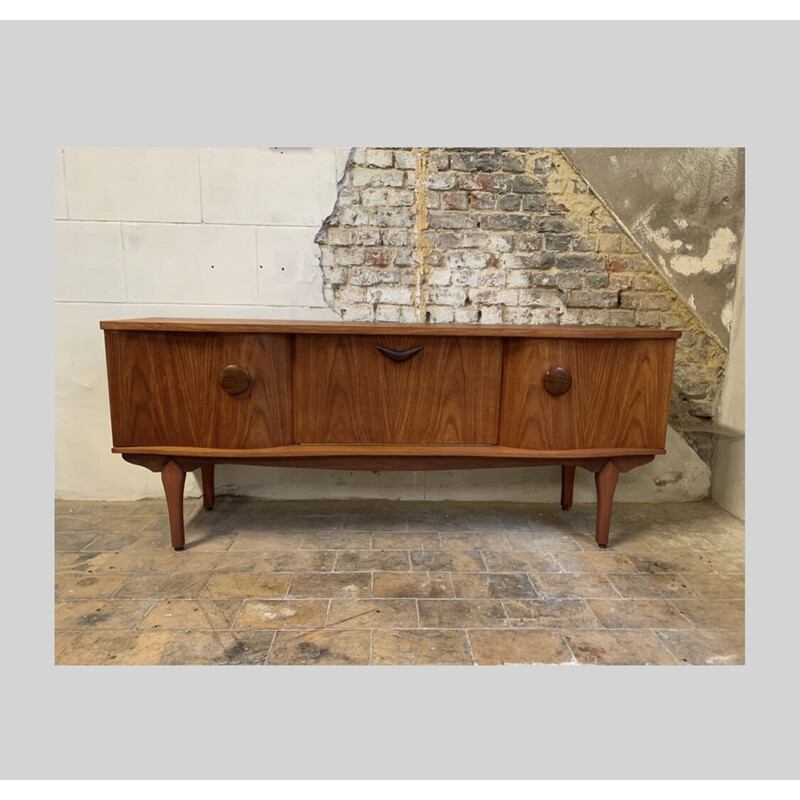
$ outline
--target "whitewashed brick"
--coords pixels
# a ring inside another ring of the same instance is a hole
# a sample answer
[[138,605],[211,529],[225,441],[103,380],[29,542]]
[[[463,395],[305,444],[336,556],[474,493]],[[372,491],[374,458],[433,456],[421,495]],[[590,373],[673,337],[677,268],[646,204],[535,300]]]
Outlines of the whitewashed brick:
[[461,324],[475,323],[477,320],[477,309],[473,305],[460,308],[456,308],[455,311],[454,322]]
[[380,304],[376,306],[375,315],[375,320],[378,322],[399,322],[401,317],[401,307],[397,306]]
[[121,222],[92,222],[56,221],[54,228],[55,266],[55,300],[100,302],[105,301],[125,302],[126,297],[121,230]]
[[400,306],[412,305],[413,301],[413,296],[414,292],[411,288],[399,287],[392,287],[388,288],[383,288],[379,290],[380,294],[380,301],[385,304],[390,304]]
[[[325,304],[322,293],[322,276],[319,265],[318,247],[314,244],[315,228],[259,227],[257,231],[258,279],[258,302],[272,305],[295,305],[320,306]],[[342,282],[346,276],[341,276]]]
[[426,312],[426,316],[429,315],[429,321],[433,323],[442,324],[452,323],[454,320],[454,308],[443,306],[429,306]]
[[367,165],[377,167],[391,167],[393,162],[393,155],[391,150],[386,150],[370,148],[367,148],[365,154],[365,161]]
[[204,222],[287,226],[294,225],[320,227],[322,222],[331,212],[336,201],[337,157],[333,149],[200,148],[200,167]]
[[70,219],[158,222],[197,222],[201,221],[198,163],[197,150],[193,148],[103,149],[64,149],[66,196]]
[[354,305],[342,310],[342,316],[345,321],[352,322],[369,322],[374,321],[374,313],[373,306],[369,305]]
[[483,324],[501,324],[503,321],[503,310],[501,306],[489,306],[480,308],[481,316],[479,322]]
[[419,317],[419,310],[411,306],[404,306],[401,310],[401,317],[400,321],[404,323],[418,323],[421,321]]
[[129,302],[150,303],[207,304],[255,304],[257,300],[256,232],[253,228],[242,226],[127,224],[123,226],[124,260]]
[[64,178],[62,149],[55,150],[54,167],[54,215],[55,219],[67,219],[68,215]]

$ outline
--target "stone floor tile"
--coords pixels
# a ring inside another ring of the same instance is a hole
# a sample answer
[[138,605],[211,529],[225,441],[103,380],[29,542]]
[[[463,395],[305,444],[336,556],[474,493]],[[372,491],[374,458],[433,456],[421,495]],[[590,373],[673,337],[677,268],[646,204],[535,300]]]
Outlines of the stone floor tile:
[[463,572],[486,571],[486,565],[479,551],[417,551],[409,551],[411,567],[413,571],[423,570],[428,571],[451,572]]
[[560,553],[555,556],[557,562],[563,572],[570,572],[587,573],[592,572],[609,573],[636,572],[636,567],[628,556],[608,550],[604,551],[598,550],[594,552],[586,551],[567,553]]
[[395,550],[339,550],[333,570],[337,572],[378,571],[408,571],[410,567],[408,551]]
[[535,599],[533,600],[504,600],[503,604],[508,617],[507,627],[516,628],[576,628],[595,629],[601,627],[597,618],[588,606],[585,600],[558,599]]
[[212,575],[203,589],[202,596],[212,598],[258,598],[262,599],[285,598],[292,577],[291,573],[268,572],[238,573],[221,572]]
[[55,609],[55,630],[60,631],[78,631],[90,629],[104,629],[133,630],[144,617],[153,604],[151,600],[108,600],[99,599],[95,600],[72,600],[57,602]]
[[531,579],[543,599],[569,599],[602,598],[619,598],[619,594],[606,575],[599,573],[551,573],[530,573]]
[[[612,518],[610,548],[601,552],[594,541],[595,505],[587,502],[562,512],[555,503],[388,502],[383,500],[285,501],[219,496],[213,514],[204,511],[200,497],[186,499],[187,548],[178,554],[171,549],[164,498],[136,502],[56,501],[54,514],[56,658],[64,654],[74,663],[263,664],[271,643],[280,639],[287,663],[364,663],[415,663],[453,658],[459,664],[466,634],[480,642],[497,632],[497,653],[483,652],[487,663],[526,663],[525,642],[557,646],[560,633],[569,632],[577,652],[573,662],[660,664],[663,656],[652,637],[680,664],[744,663],[744,525],[708,501],[696,503],[616,504]],[[346,648],[346,636],[305,647],[305,657],[289,643],[327,632],[358,635],[358,656]],[[563,663],[557,647],[554,655],[538,655],[531,663]],[[213,605],[205,620],[189,609],[199,602]],[[146,628],[162,622],[177,628]]]
[[378,598],[420,598],[455,597],[450,573],[424,572],[373,572],[373,587],[372,596]]
[[384,599],[331,599],[325,627],[331,629],[341,629],[418,628],[418,619],[416,601],[412,599]]
[[522,597],[531,598],[540,596],[527,574],[521,573],[460,573],[452,575],[452,581],[456,597],[463,598],[489,597],[496,598],[513,598]]
[[[124,551],[111,551],[96,553],[88,552],[81,554],[82,558],[76,558],[73,565],[65,568],[77,571],[81,570],[93,573],[100,571],[108,572],[112,574],[144,572],[159,573],[171,573],[181,570],[185,565],[187,554],[177,552],[168,547],[162,550],[139,550],[131,549]],[[57,571],[62,563],[57,558],[56,565]]]
[[56,553],[78,552],[84,549],[91,549],[90,545],[100,534],[94,531],[78,530],[70,532],[60,532],[56,531],[54,538],[54,549]]
[[695,665],[745,665],[745,636],[743,630],[726,630],[694,629],[696,630],[666,631],[659,631],[658,635],[665,646],[679,662]]
[[178,631],[174,635],[164,651],[159,663],[166,665],[262,665],[266,663],[268,654],[276,635],[275,631],[194,631],[190,632]]
[[429,532],[375,532],[372,538],[372,548],[376,550],[441,550],[439,533]]
[[61,651],[56,660],[56,665],[95,665],[99,666],[124,665],[158,665],[173,635],[173,632],[142,632],[110,630],[83,633],[71,644]]
[[[264,562],[270,560],[271,556],[249,551],[235,551],[213,552],[190,550],[187,544],[187,550],[175,553],[179,557],[174,566],[178,571],[211,573],[218,572],[248,572],[265,571]],[[271,571],[290,571],[284,569]]]
[[300,550],[306,538],[306,533],[290,532],[279,532],[258,530],[254,531],[237,532],[235,539],[230,543],[229,552],[250,551],[283,551]]
[[554,554],[535,551],[519,551],[507,552],[482,550],[487,570],[491,572],[522,572],[526,573],[539,572],[564,572]]
[[312,533],[306,534],[301,550],[372,550],[372,532],[366,531],[343,530],[324,533]]
[[687,551],[675,553],[655,553],[651,556],[632,554],[627,556],[639,572],[666,573],[682,573],[687,574],[697,572],[744,572],[744,559],[737,556],[710,554],[699,551]]
[[370,658],[370,630],[315,630],[303,633],[284,631],[278,632],[268,658],[268,664],[300,666],[307,665],[368,665]]
[[745,599],[745,576],[741,573],[692,573],[687,576],[682,576],[689,586],[700,596],[706,599]]
[[259,532],[294,533],[300,535],[334,533],[341,532],[345,516],[341,514],[330,515],[326,514],[309,514],[305,515],[289,513],[257,515],[248,517],[248,525],[242,527],[240,532],[247,532],[254,533]]
[[411,512],[406,515],[406,524],[409,531],[440,533],[464,532],[470,530],[463,513],[448,514],[441,510],[428,512],[422,511]]
[[117,598],[185,599],[199,597],[210,576],[206,573],[178,573],[138,574],[127,575],[125,582],[114,596]]
[[203,599],[188,600],[165,600],[156,602],[137,628],[142,631],[149,630],[222,630],[229,629],[235,616],[243,604],[240,599]]
[[590,599],[586,602],[605,628],[618,629],[677,629],[693,627],[677,609],[674,601],[659,599],[625,599],[617,600],[607,599]]
[[244,603],[233,624],[233,630],[245,630],[319,629],[324,627],[327,610],[330,601],[326,600],[289,599],[277,600],[247,599]]
[[[576,551],[581,549],[571,534],[564,532],[554,533],[536,531],[532,533],[524,533],[510,532],[505,535],[512,549],[517,550],[528,550],[554,553]],[[501,549],[499,548],[485,548],[489,549]]]
[[372,642],[372,665],[469,665],[474,663],[469,648],[466,632],[462,630],[374,630]]
[[673,600],[672,603],[684,617],[688,619],[695,627],[723,630],[744,630],[745,608],[744,600],[691,600],[682,598]]
[[666,650],[658,636],[652,631],[586,631],[564,630],[564,636],[576,660],[582,664],[627,665],[673,665],[678,663],[677,659]]
[[128,576],[124,574],[106,573],[90,574],[83,572],[62,572],[57,575],[55,585],[55,598],[60,599],[68,599],[73,600],[82,599],[109,598],[124,584]]
[[57,552],[54,556],[54,566],[56,575],[67,572],[83,572],[89,574],[93,574],[99,571],[105,571],[112,570],[112,575],[116,571],[113,564],[108,566],[109,554],[90,551],[82,551],[78,552]]
[[454,531],[455,532],[444,532],[439,535],[441,542],[441,550],[477,550],[481,549],[502,551],[513,549],[506,534],[501,532]]
[[56,535],[56,541],[65,534],[73,532],[84,533],[96,533],[102,530],[98,525],[96,515],[82,514],[62,514],[56,513],[54,517],[54,531]]
[[343,528],[349,531],[368,532],[408,532],[408,525],[405,511],[395,511],[389,505],[383,513],[365,514],[348,514],[344,519]]
[[468,634],[475,661],[478,665],[560,664],[568,664],[573,660],[560,632],[545,630],[469,630]]
[[169,537],[163,534],[144,531],[138,533],[97,533],[88,548],[94,551],[102,552],[107,551],[122,551],[135,549],[140,550],[160,550],[169,545]]
[[418,599],[420,623],[419,628],[465,629],[474,628],[501,627],[507,625],[508,620],[501,601],[488,598],[472,598],[468,599]]
[[81,634],[71,632],[73,633],[56,633],[54,639],[54,663],[58,663],[58,658],[63,651],[69,646],[73,644]]
[[367,598],[371,596],[372,575],[368,572],[316,572],[299,572],[292,575],[291,583],[288,590],[287,597],[324,598]]
[[608,573],[608,578],[617,590],[620,596],[626,598],[690,598],[700,596],[698,592],[690,586],[680,573],[664,573],[660,574],[644,573]]
[[291,572],[299,571],[304,572],[329,572],[333,569],[339,551],[310,550],[308,551],[273,551],[259,556],[254,565],[255,571]]
[[162,518],[160,514],[148,511],[138,513],[118,512],[105,513],[92,517],[95,529],[105,533],[116,535],[128,533],[136,533],[145,531]]

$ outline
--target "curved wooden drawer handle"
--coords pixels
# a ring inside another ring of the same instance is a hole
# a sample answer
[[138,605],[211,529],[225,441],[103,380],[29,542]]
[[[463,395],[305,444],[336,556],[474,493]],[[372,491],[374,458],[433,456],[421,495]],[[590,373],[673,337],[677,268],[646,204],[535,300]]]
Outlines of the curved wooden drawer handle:
[[548,370],[545,375],[543,381],[545,390],[551,395],[556,396],[566,393],[571,388],[572,378],[570,373],[566,368],[560,367],[555,367]]
[[227,365],[221,372],[219,376],[219,383],[222,389],[230,395],[237,395],[246,391],[249,387],[251,379],[250,375],[246,368],[239,365]]
[[423,346],[417,347],[402,351],[398,351],[379,346],[376,346],[379,351],[392,360],[399,362],[406,361],[420,352],[423,348]]

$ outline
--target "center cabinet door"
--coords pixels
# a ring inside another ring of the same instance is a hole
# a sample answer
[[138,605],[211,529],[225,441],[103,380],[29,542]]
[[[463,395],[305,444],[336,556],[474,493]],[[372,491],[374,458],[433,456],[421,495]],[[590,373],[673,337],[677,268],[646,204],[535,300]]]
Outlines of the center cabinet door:
[[[295,347],[295,439],[301,444],[495,444],[497,439],[502,352],[502,340],[477,337],[370,335],[297,335]],[[391,351],[395,355],[383,353],[379,347]]]

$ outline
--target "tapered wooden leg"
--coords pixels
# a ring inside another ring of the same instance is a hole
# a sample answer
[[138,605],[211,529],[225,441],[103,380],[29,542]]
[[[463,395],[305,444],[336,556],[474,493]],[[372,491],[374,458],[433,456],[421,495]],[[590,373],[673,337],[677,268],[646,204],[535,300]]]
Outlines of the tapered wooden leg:
[[619,470],[613,461],[609,460],[595,475],[595,479],[597,495],[596,526],[596,541],[599,547],[604,548],[608,546],[612,502],[619,475]]
[[166,497],[170,526],[171,542],[174,550],[182,550],[185,542],[183,511],[183,497],[186,472],[171,458],[161,469],[162,482]]
[[561,506],[564,511],[572,507],[573,500],[574,479],[575,477],[576,467],[562,465],[561,469],[562,473],[561,502]]
[[207,510],[213,509],[215,501],[214,486],[214,464],[201,466],[204,508]]

